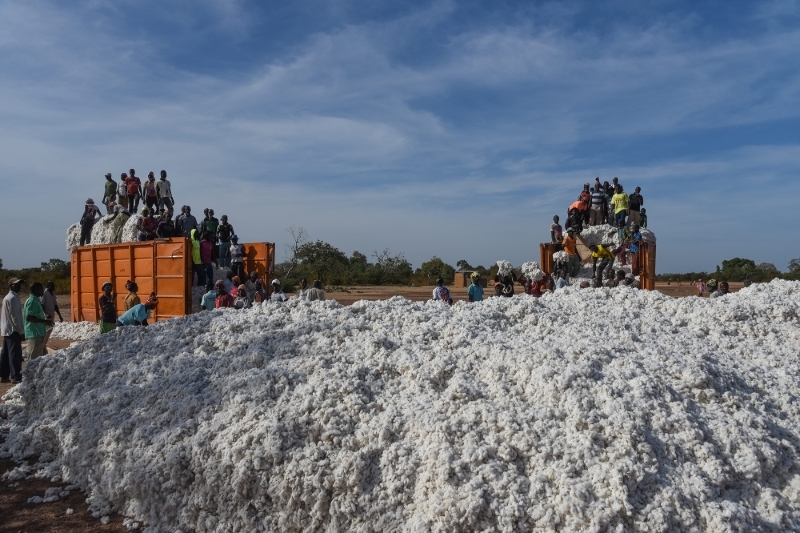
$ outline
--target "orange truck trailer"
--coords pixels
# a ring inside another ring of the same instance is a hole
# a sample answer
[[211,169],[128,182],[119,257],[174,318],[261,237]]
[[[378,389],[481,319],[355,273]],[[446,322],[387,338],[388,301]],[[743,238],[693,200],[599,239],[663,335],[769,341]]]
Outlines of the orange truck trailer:
[[[640,286],[642,289],[655,290],[656,272],[656,245],[651,243],[640,242],[639,265]],[[540,267],[547,275],[551,275],[555,269],[553,258],[555,252],[563,249],[561,243],[540,243]],[[578,236],[579,242],[578,251],[583,263],[591,263],[591,253],[588,248],[588,246],[582,238]]]
[[[101,287],[106,281],[113,284],[118,316],[124,313],[125,284],[129,279],[137,283],[142,301],[152,292],[156,293],[160,303],[152,312],[153,322],[192,314],[192,269],[191,246],[189,239],[179,237],[151,241],[104,245],[92,245],[75,248],[71,257],[71,306],[72,320],[97,322],[100,316],[99,297],[102,293]],[[245,250],[245,270],[248,274],[255,270],[264,281],[265,287],[269,287],[274,271],[275,243],[243,243]]]

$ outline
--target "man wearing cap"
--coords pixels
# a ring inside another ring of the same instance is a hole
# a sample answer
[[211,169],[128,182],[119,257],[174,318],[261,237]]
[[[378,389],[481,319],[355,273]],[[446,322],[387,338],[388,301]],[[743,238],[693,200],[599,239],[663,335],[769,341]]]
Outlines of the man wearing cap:
[[270,297],[270,301],[275,302],[284,302],[288,299],[285,294],[281,289],[281,285],[279,280],[276,279],[272,281],[272,293]]
[[116,320],[116,327],[133,326],[148,326],[147,320],[151,317],[151,311],[156,308],[158,301],[154,294],[151,294],[150,298],[143,304],[139,304],[124,313],[124,314]]
[[105,176],[106,180],[103,199],[102,203],[107,206],[107,214],[111,214],[113,208],[111,204],[116,201],[117,191],[117,184],[112,178],[112,174],[108,172]]
[[53,325],[52,319],[47,318],[44,312],[40,299],[45,291],[42,283],[36,282],[30,286],[30,293],[28,298],[25,303],[23,313],[25,317],[26,355],[26,360],[31,361],[43,355],[44,341],[46,333],[46,328]]
[[3,300],[0,316],[0,332],[3,336],[4,340],[2,351],[0,355],[0,381],[19,383],[22,379],[22,336],[25,332],[22,305],[19,295],[24,280],[17,278],[12,278],[9,282],[9,292]]
[[108,333],[116,328],[117,316],[114,294],[112,294],[113,286],[111,282],[105,282],[102,286],[102,290],[103,294],[99,297],[99,302],[101,318],[99,324],[99,330],[100,334]]
[[86,200],[84,212],[80,220],[81,229],[80,246],[91,244],[91,232],[96,219],[101,216],[99,210],[96,206],[93,199],[90,198]]
[[575,229],[571,227],[567,231],[567,235],[562,242],[564,251],[568,254],[567,268],[569,277],[576,277],[580,270],[581,261],[577,251],[577,242],[575,238]]

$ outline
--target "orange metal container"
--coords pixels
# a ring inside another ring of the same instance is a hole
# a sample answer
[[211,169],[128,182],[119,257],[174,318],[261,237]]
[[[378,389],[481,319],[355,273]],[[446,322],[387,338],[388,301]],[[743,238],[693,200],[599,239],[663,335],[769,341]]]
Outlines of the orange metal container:
[[[189,240],[183,237],[142,242],[79,247],[71,254],[71,309],[73,321],[86,321],[97,322],[100,316],[99,297],[102,293],[101,286],[107,282],[112,282],[118,316],[124,312],[125,285],[128,280],[136,282],[139,288],[138,293],[143,302],[152,291],[158,295],[159,304],[152,314],[153,322],[190,314],[192,310],[192,260]],[[268,288],[274,271],[274,243],[243,243],[245,250],[245,269],[248,274],[255,270]]]
[[[639,262],[640,288],[650,290],[655,290],[656,272],[656,245],[643,242],[640,245]],[[550,276],[554,271],[553,254],[562,248],[560,244],[556,243],[540,243],[540,269]]]

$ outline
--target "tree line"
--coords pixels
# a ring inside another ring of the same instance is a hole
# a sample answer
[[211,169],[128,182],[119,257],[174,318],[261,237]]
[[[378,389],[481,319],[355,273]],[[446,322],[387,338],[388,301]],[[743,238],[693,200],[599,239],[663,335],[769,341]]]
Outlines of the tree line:
[[774,264],[765,262],[757,263],[751,259],[741,258],[735,258],[722,261],[721,266],[717,265],[715,271],[707,272],[692,272],[680,274],[660,274],[656,276],[658,281],[695,281],[700,278],[706,280],[712,278],[718,281],[739,282],[745,281],[760,282],[768,282],[774,279],[800,280],[800,258],[793,259],[789,262],[787,272],[781,272]]

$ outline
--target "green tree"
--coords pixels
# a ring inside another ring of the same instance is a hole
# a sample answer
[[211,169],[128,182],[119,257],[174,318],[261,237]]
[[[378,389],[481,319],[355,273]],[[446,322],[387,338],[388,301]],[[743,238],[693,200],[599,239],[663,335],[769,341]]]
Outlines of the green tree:
[[380,284],[409,284],[413,271],[412,265],[405,259],[403,253],[392,255],[388,249],[385,249],[381,252],[374,251],[373,256],[376,260],[375,270],[379,272]]
[[462,259],[458,261],[457,260],[456,267],[457,267],[459,271],[467,271],[474,270],[472,266],[466,261],[466,260]]
[[41,270],[45,272],[56,272],[62,276],[69,277],[71,274],[71,263],[57,258],[52,258],[47,262],[41,262]]
[[728,281],[741,281],[748,279],[755,281],[762,281],[765,277],[763,272],[758,269],[754,261],[746,258],[735,258],[722,261],[722,266],[718,273],[719,278]]
[[3,268],[3,263],[1,257],[0,259],[0,270],[4,269]]
[[[788,265],[788,269],[790,273],[800,273],[800,258],[791,259]],[[0,259],[0,268],[2,268],[2,262]]]
[[342,279],[342,275],[346,270],[349,264],[347,256],[337,248],[325,242],[317,240],[315,243],[306,243],[300,246],[297,252],[297,258],[303,271],[325,282],[336,281]]
[[452,283],[454,279],[455,269],[451,266],[445,263],[439,258],[439,257],[435,256],[432,259],[422,264],[415,272],[416,276],[429,285],[433,284],[437,278],[441,277],[444,280],[445,284]]

